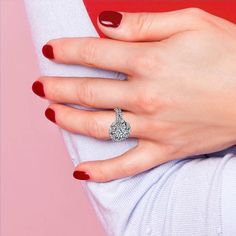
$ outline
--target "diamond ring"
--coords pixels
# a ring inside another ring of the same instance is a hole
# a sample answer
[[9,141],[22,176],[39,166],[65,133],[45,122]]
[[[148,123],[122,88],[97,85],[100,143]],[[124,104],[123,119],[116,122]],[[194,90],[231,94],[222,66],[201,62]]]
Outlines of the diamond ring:
[[113,110],[116,112],[116,119],[111,125],[109,129],[109,134],[112,140],[115,141],[121,141],[127,139],[129,136],[131,128],[130,124],[123,119],[122,117],[122,113],[121,109],[117,107]]

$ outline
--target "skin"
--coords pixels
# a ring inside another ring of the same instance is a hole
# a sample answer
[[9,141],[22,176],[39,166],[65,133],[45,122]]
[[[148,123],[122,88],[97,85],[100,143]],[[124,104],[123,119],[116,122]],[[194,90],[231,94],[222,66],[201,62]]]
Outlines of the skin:
[[[236,25],[228,21],[196,8],[190,8],[170,12],[156,13],[130,13],[120,12],[124,15],[118,28],[112,28],[106,27],[97,22],[103,33],[107,35],[109,39],[96,38],[90,37],[52,39],[46,43],[52,45],[56,63],[71,64],[79,64],[87,66],[122,72],[128,74],[128,80],[123,81],[104,78],[91,78],[87,77],[77,78],[43,76],[38,79],[43,83],[46,98],[55,102],[49,106],[56,112],[56,124],[69,131],[94,137],[103,140],[110,140],[108,130],[115,117],[114,108],[118,106],[123,110],[123,119],[131,124],[131,130],[130,137],[138,138],[138,145],[119,156],[100,161],[89,161],[78,164],[75,169],[89,173],[90,181],[105,182],[120,178],[134,175],[171,160],[179,159],[192,155],[196,155],[218,151],[236,144]],[[90,107],[109,109],[105,111],[90,111],[80,110],[63,105],[63,103],[72,103]]]

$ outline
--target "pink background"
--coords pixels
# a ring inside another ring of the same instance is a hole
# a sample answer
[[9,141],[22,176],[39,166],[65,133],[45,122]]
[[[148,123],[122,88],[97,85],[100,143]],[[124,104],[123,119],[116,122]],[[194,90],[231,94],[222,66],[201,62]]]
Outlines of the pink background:
[[100,223],[96,217],[95,212],[90,204],[86,194],[81,187],[80,182],[72,177],[74,167],[66,150],[59,128],[47,120],[44,116],[44,111],[48,105],[47,101],[38,98],[31,90],[31,86],[40,74],[37,63],[23,2],[14,0],[1,0],[1,8],[1,77],[1,236],[83,236],[104,236],[105,234]]

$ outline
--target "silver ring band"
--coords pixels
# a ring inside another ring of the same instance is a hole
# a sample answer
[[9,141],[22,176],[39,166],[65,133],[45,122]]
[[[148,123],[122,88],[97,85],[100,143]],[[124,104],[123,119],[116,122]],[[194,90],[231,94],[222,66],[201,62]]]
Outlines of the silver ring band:
[[124,140],[128,138],[130,133],[131,127],[129,123],[125,121],[122,117],[122,112],[120,108],[116,107],[114,110],[116,113],[116,119],[111,125],[109,129],[109,134],[112,140],[115,141],[120,141]]

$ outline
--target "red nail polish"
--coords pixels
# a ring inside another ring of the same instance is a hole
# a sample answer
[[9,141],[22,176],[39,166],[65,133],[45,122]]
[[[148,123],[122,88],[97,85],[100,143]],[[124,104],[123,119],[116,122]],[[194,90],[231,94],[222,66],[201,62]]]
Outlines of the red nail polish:
[[55,123],[56,123],[55,116],[55,111],[53,109],[49,108],[47,108],[45,112],[45,116],[48,117],[46,118]]
[[114,27],[112,28],[118,27],[120,23],[122,18],[122,14],[118,12],[112,11],[104,11],[100,13],[99,18],[99,22],[103,25],[107,27]]
[[43,46],[42,51],[43,55],[47,58],[50,59],[54,59],[53,47],[50,45],[47,44]]
[[89,174],[83,171],[74,171],[73,176],[75,178],[81,180],[86,180],[90,179],[90,176],[88,175]]
[[40,81],[35,81],[32,86],[32,91],[37,95],[41,97],[45,97],[45,95],[43,85]]

